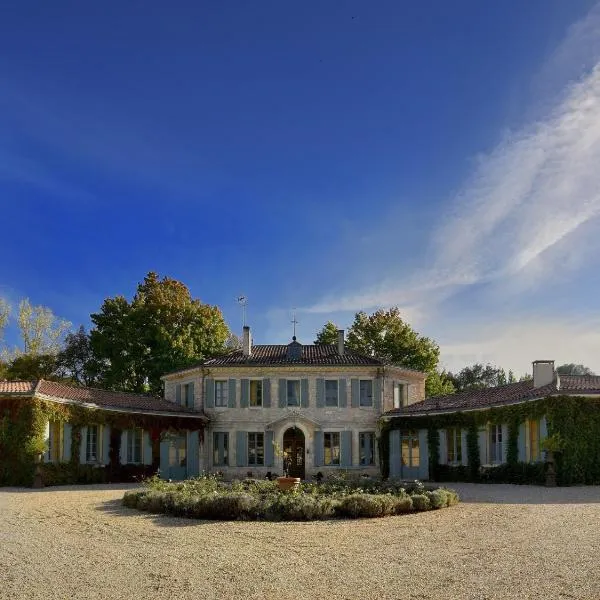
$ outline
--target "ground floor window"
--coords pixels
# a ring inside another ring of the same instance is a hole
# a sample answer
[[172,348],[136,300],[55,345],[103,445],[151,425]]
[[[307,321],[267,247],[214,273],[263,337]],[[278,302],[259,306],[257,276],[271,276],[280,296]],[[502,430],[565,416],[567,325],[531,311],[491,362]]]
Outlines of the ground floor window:
[[248,433],[248,465],[259,466],[264,465],[264,433]]
[[414,430],[403,430],[401,433],[401,442],[402,464],[405,467],[414,468],[419,467],[420,461],[420,453],[418,432]]
[[540,448],[540,420],[528,420],[526,423],[527,447],[528,453],[527,460],[530,462],[534,462],[539,461],[541,457]]
[[368,466],[369,465],[374,465],[375,462],[374,457],[374,445],[375,437],[373,432],[359,432],[359,449],[360,465]]
[[447,464],[460,464],[462,461],[462,431],[458,428],[450,428],[446,430],[446,434]]
[[228,447],[228,443],[229,437],[227,432],[215,432],[213,435],[213,466],[228,466],[229,462]]
[[87,427],[86,442],[86,462],[92,463],[100,461],[100,433],[101,427],[98,425],[90,425]]
[[490,425],[489,430],[489,457],[490,463],[494,464],[503,463],[503,444],[502,425]]
[[127,463],[134,464],[141,464],[143,461],[143,429],[134,429],[126,431],[126,451]]
[[324,432],[324,465],[340,465],[340,432]]
[[60,421],[51,421],[49,425],[48,452],[49,460],[52,462],[60,462],[63,457],[63,423]]

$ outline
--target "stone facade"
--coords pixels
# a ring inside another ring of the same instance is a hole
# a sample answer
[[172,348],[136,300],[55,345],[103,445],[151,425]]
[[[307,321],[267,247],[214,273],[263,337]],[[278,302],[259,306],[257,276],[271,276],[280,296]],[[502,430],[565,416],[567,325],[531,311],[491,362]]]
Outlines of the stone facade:
[[[264,477],[267,472],[283,474],[283,459],[276,450],[283,448],[284,432],[296,426],[304,435],[304,469],[307,479],[319,472],[324,474],[341,469],[374,475],[379,473],[379,460],[377,444],[378,421],[383,412],[394,408],[395,386],[402,385],[403,399],[396,391],[396,406],[399,400],[405,405],[423,400],[425,388],[425,374],[392,366],[325,366],[303,365],[241,366],[200,367],[165,376],[165,399],[171,402],[185,403],[187,390],[189,408],[193,397],[193,407],[206,413],[210,420],[199,450],[200,471],[212,472],[221,471],[227,479],[245,477],[250,470],[254,477]],[[247,438],[248,433],[264,434],[264,465],[249,464]],[[287,406],[285,402],[286,390],[280,393],[280,385],[286,380],[300,380],[303,397],[301,406]],[[254,380],[263,381],[263,407],[250,407],[241,398],[248,395],[246,382]],[[324,380],[338,380],[339,407],[327,407],[317,399],[323,392]],[[340,464],[328,465],[323,448],[324,435],[329,433],[340,434],[331,439],[339,440]],[[217,442],[216,433],[228,433],[227,465],[216,463],[213,443]],[[371,406],[360,406],[360,399],[356,395],[360,380],[372,381],[373,399]],[[227,407],[215,407],[213,388],[217,381],[227,381]],[[365,444],[373,444],[373,460],[365,464],[365,451],[360,448],[360,433],[374,434]]]

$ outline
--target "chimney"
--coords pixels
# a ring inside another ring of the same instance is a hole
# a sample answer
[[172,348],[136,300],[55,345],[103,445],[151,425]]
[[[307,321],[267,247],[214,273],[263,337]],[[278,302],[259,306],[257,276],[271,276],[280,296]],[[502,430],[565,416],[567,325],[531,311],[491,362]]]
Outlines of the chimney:
[[242,347],[242,352],[244,356],[250,356],[251,354],[252,342],[250,330],[250,326],[243,326]]
[[538,388],[553,383],[555,379],[554,362],[553,360],[537,360],[533,362],[533,380],[534,388]]
[[337,342],[338,350],[338,354],[343,355],[344,353],[344,330],[342,329],[338,329],[337,334],[338,332],[338,344]]

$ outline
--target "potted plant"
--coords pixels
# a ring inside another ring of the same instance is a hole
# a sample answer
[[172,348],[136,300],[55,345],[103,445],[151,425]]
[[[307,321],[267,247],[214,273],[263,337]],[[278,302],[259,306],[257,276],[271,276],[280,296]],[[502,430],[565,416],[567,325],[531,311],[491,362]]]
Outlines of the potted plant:
[[275,455],[283,458],[283,464],[284,476],[276,478],[280,490],[285,491],[296,489],[300,483],[301,479],[297,477],[289,477],[289,471],[292,461],[289,453],[281,449],[281,447],[275,442],[273,442],[273,446]]
[[546,480],[545,485],[549,487],[554,487],[557,485],[556,480],[556,472],[555,467],[554,454],[561,451],[564,447],[564,441],[558,432],[541,440],[540,445],[541,450],[545,452],[546,456],[545,460],[546,466]]

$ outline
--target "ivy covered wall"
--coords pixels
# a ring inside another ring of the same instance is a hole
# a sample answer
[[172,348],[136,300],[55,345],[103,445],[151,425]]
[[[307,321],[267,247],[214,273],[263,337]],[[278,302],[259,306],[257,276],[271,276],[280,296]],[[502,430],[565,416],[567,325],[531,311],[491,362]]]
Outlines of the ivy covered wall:
[[[393,429],[428,429],[429,473],[431,479],[439,481],[478,481],[524,483],[544,483],[544,463],[519,463],[518,443],[519,425],[528,419],[536,420],[546,416],[548,436],[559,434],[564,443],[563,449],[555,455],[558,485],[600,484],[600,399],[568,396],[553,396],[545,399],[507,406],[475,411],[416,417],[396,417],[382,425],[380,443],[381,470],[385,477],[389,472],[389,452],[384,452],[389,446],[389,432]],[[507,451],[507,462],[503,465],[487,469],[480,469],[479,429],[489,424],[495,425],[506,424],[508,428]],[[450,466],[440,464],[439,431],[450,427],[459,427],[467,430],[467,466]]]
[[[149,431],[152,441],[157,445],[162,432],[184,430],[203,431],[204,424],[201,419],[182,418],[177,416],[160,416],[118,412],[85,408],[77,405],[56,403],[35,398],[0,398],[0,486],[32,486],[37,458],[46,451],[46,425],[48,421],[61,421],[72,425],[70,461],[58,463],[44,463],[40,466],[44,485],[130,481],[139,476],[148,476],[158,469],[158,461],[153,465],[123,465],[119,463],[121,432],[128,429],[139,428]],[[111,430],[109,454],[110,464],[103,467],[80,464],[81,428],[93,424],[110,426]]]

